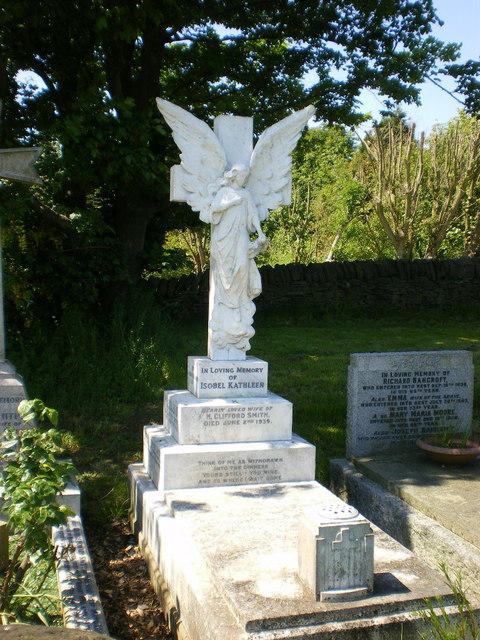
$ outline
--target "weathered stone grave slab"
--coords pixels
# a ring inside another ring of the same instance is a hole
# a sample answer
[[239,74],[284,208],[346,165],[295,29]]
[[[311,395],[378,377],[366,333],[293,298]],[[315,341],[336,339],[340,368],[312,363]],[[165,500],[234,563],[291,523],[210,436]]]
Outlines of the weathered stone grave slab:
[[422,435],[447,428],[462,432],[470,427],[473,402],[473,373],[472,354],[468,351],[436,351],[420,352],[364,353],[351,354],[348,381],[347,446],[347,457],[367,457],[391,448],[397,449],[402,446],[413,442]]
[[336,501],[342,509],[345,505],[328,490],[315,482],[306,482],[173,491],[165,493],[158,492],[141,464],[129,467],[133,497],[132,511],[142,550],[151,571],[152,582],[165,608],[173,617],[178,616],[189,640],[241,640],[321,638],[325,640],[342,640],[354,637],[376,640],[403,636],[404,640],[416,639],[423,624],[417,613],[424,605],[424,598],[445,595],[447,611],[451,612],[453,599],[441,576],[388,536],[374,526],[375,556],[373,591],[369,596],[346,602],[318,601],[299,576],[298,544],[300,519],[305,512]]

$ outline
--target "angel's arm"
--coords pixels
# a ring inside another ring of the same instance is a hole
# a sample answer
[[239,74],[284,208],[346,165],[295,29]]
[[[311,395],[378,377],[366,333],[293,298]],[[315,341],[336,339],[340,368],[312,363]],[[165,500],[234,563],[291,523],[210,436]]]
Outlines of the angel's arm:
[[210,208],[212,212],[223,212],[229,208],[233,205],[241,202],[242,197],[236,190],[230,187],[221,187],[217,194],[215,196],[211,204]]
[[260,239],[267,239],[261,227],[261,222],[259,216],[258,211],[250,191],[246,189],[245,194],[248,210],[248,220],[251,232],[256,232]]

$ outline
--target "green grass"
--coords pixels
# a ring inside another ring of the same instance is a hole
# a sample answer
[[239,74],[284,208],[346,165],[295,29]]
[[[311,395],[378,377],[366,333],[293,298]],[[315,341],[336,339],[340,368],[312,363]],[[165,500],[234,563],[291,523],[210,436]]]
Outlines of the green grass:
[[[128,507],[126,470],[129,463],[141,459],[142,426],[149,423],[162,423],[163,389],[186,388],[186,363],[188,355],[206,354],[206,319],[204,315],[196,320],[168,319],[151,300],[129,306],[128,313],[120,308],[102,327],[74,313],[58,327],[45,345],[14,350],[9,356],[25,378],[31,397],[41,397],[47,405],[58,409],[66,443],[80,472],[85,516],[88,524],[99,526],[124,515]],[[350,354],[354,352],[465,349],[471,350],[478,371],[480,342],[480,314],[474,309],[381,315],[370,317],[345,314],[321,316],[307,308],[257,313],[251,354],[269,362],[269,389],[290,400],[294,407],[294,431],[317,446],[317,476],[320,482],[328,482],[328,459],[345,455],[346,387]],[[479,388],[477,383],[475,389],[475,413],[479,413]]]
[[37,625],[42,624],[59,627],[63,624],[62,612],[55,568],[50,562],[48,558],[43,558],[28,568],[21,586],[12,599],[8,614],[0,614],[2,624],[14,623],[32,624]]
[[[421,313],[371,317],[362,316],[324,317],[319,319],[307,314],[298,316],[269,314],[258,322],[253,353],[269,362],[269,389],[291,400],[294,406],[294,431],[317,446],[317,476],[320,481],[328,481],[328,459],[344,455],[347,402],[347,379],[350,353],[361,352],[468,349],[473,352],[474,363],[479,364],[480,332],[480,321],[474,309],[454,312]],[[480,388],[476,388],[477,399]]]

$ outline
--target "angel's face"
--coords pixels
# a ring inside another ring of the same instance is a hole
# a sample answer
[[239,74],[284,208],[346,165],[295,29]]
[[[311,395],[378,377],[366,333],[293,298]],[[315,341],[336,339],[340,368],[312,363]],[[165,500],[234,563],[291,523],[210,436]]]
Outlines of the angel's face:
[[236,175],[235,179],[235,183],[240,187],[244,186],[246,182],[248,176],[248,172],[246,171],[241,171]]
[[230,171],[225,174],[225,176],[229,182],[241,188],[245,183],[248,177],[248,170],[245,166],[241,165],[234,165]]

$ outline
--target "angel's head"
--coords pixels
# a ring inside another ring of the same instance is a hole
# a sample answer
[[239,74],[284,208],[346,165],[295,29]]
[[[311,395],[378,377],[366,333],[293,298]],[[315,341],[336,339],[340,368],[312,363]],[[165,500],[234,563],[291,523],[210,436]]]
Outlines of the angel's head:
[[245,165],[241,164],[234,164],[229,171],[224,172],[224,177],[225,183],[232,183],[240,187],[244,185],[247,179],[249,174],[249,170]]

